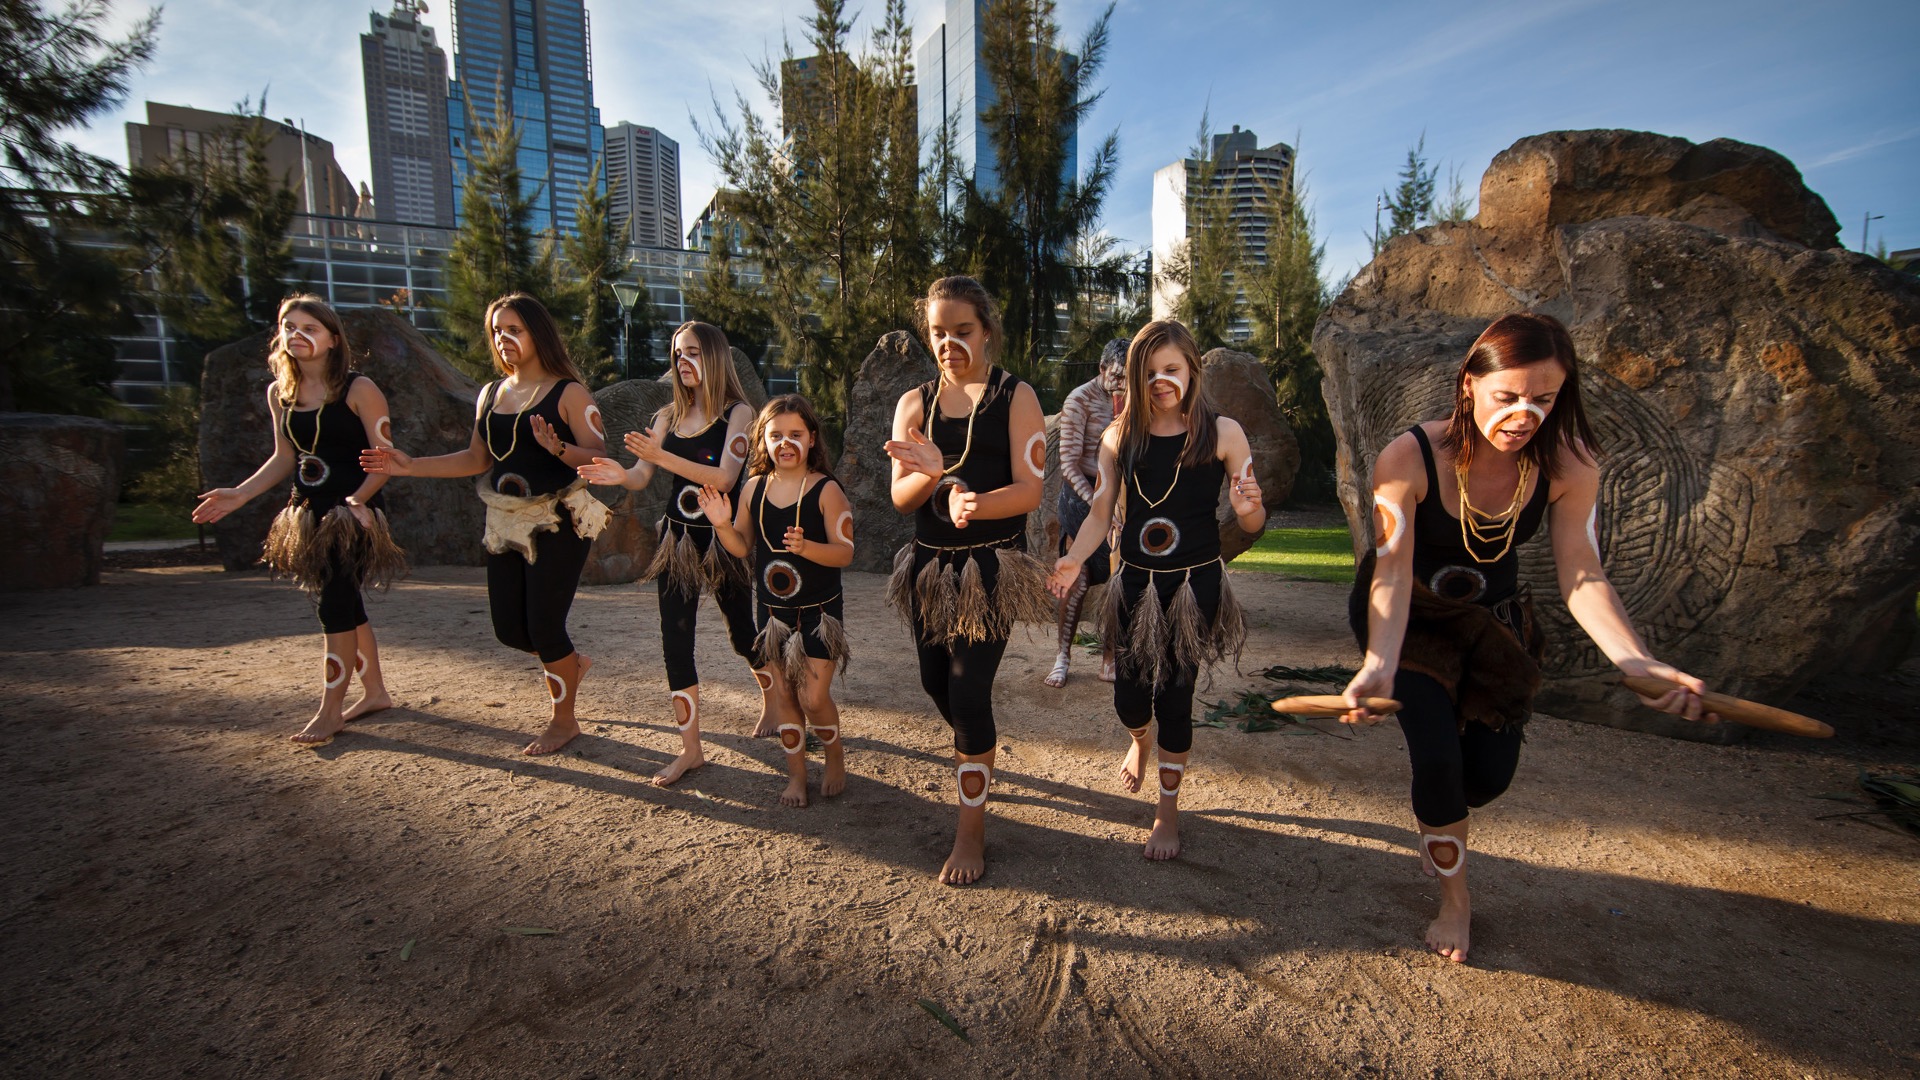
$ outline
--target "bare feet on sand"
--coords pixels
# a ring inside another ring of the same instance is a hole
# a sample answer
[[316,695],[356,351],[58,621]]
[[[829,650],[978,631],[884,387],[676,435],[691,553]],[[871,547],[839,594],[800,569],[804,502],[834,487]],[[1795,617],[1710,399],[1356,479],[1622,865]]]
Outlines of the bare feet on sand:
[[555,753],[562,749],[580,734],[579,725],[570,717],[564,720],[554,719],[543,734],[525,747],[522,752],[529,756],[539,756]]
[[336,707],[332,712],[323,707],[300,732],[289,736],[289,740],[297,746],[308,748],[316,748],[327,745],[342,729],[346,721]]
[[656,786],[667,786],[677,782],[684,774],[705,765],[704,754],[697,748],[684,751],[670,763],[655,774],[651,782]]
[[984,875],[984,814],[971,824],[963,818],[957,829],[953,848],[941,870],[938,879],[941,883],[951,885],[969,885]]
[[804,775],[796,777],[790,777],[788,784],[779,797],[781,805],[796,808],[803,808],[808,805],[806,781]]
[[1426,934],[1426,944],[1435,953],[1457,963],[1464,963],[1467,959],[1469,943],[1470,904],[1463,896],[1457,900],[1449,896],[1443,896],[1440,914],[1430,925]]
[[1059,688],[1064,686],[1068,678],[1070,658],[1068,653],[1062,652],[1057,656],[1055,665],[1043,681],[1045,685],[1051,688]]
[[825,761],[821,787],[822,797],[834,797],[844,792],[846,776],[844,750],[837,739],[825,749]]
[[1180,838],[1177,817],[1170,815],[1164,817],[1157,815],[1143,852],[1148,860],[1162,861],[1174,858],[1180,853]]
[[361,699],[345,710],[343,714],[343,723],[351,723],[365,716],[391,708],[393,703],[385,690],[381,689],[376,692],[365,692]]
[[1120,769],[1120,776],[1123,787],[1130,792],[1138,792],[1141,786],[1147,745],[1144,737],[1130,737],[1131,745],[1123,757]]

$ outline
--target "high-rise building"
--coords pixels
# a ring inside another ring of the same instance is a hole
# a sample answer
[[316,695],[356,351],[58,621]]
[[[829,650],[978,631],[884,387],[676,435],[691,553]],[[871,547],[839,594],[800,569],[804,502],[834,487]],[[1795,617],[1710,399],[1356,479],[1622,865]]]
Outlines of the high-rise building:
[[[954,154],[962,175],[971,175],[982,193],[998,190],[1000,165],[982,116],[999,98],[981,56],[984,38],[983,21],[990,0],[945,0],[945,21],[922,42],[916,54],[916,76],[919,88],[919,133],[924,149],[933,147],[943,121],[951,117],[955,124]],[[1064,178],[1077,178],[1077,129],[1067,127],[1061,134],[1065,143]],[[1055,52],[1068,65],[1077,64],[1078,58],[1069,53]]]
[[182,154],[199,155],[213,150],[221,139],[252,123],[266,128],[270,136],[266,146],[267,167],[273,176],[285,178],[285,184],[296,195],[298,213],[351,217],[357,213],[360,201],[354,186],[336,162],[332,143],[296,126],[292,120],[275,121],[261,117],[215,112],[147,101],[147,123],[127,123],[129,166],[155,168]]
[[[1268,211],[1267,193],[1290,194],[1294,149],[1282,142],[1261,149],[1256,134],[1235,125],[1230,132],[1212,135],[1210,149],[1213,168],[1211,190],[1199,190],[1202,161],[1188,157],[1155,171],[1152,204],[1153,313],[1156,318],[1170,318],[1180,296],[1178,288],[1162,278],[1163,271],[1185,243],[1196,214],[1209,199],[1227,199],[1227,219],[1238,231],[1245,250],[1254,262],[1264,263],[1273,223]],[[1246,326],[1235,326],[1236,336],[1245,332]]]
[[701,252],[712,252],[716,234],[724,238],[729,252],[737,255],[745,248],[745,229],[727,213],[738,197],[736,192],[723,188],[718,190],[696,218],[686,235],[687,250]]
[[435,40],[435,31],[419,19],[426,6],[416,0],[397,0],[390,14],[370,13],[371,30],[361,40],[375,219],[450,228],[454,223],[451,162],[447,121],[447,58]]
[[575,203],[581,188],[593,179],[593,165],[604,155],[604,131],[592,99],[590,21],[582,0],[452,0],[454,72],[447,99],[455,220],[463,218],[460,205],[469,152],[469,114],[483,122],[492,120],[499,100],[519,129],[523,191],[533,199],[532,228],[575,231]]
[[682,226],[679,146],[658,130],[623,122],[605,129],[605,179],[610,197],[609,215],[629,243],[658,248],[680,248]]

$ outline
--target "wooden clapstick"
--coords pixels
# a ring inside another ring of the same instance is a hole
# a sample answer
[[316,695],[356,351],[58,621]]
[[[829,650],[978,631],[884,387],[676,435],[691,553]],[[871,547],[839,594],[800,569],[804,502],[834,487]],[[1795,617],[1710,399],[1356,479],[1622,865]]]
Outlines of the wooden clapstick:
[[[1833,736],[1834,729],[1825,723],[1806,716],[1723,694],[1710,691],[1700,695],[1704,711],[1717,714],[1723,721],[1731,721],[1758,728],[1811,738],[1828,738]],[[1638,694],[1648,697],[1660,697],[1679,687],[1679,684],[1663,679],[1648,677],[1628,676],[1621,679],[1621,684]]]
[[[1279,699],[1272,703],[1273,710],[1282,714],[1329,717],[1340,716],[1350,711],[1350,707],[1342,695],[1304,695]],[[1390,698],[1371,697],[1363,699],[1366,708],[1373,713],[1382,714],[1397,712],[1401,707],[1401,702]]]

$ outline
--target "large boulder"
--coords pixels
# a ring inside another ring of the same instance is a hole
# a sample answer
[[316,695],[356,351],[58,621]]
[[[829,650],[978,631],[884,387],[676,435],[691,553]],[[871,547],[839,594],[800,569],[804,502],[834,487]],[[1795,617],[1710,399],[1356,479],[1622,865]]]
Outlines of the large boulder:
[[890,438],[895,407],[900,397],[909,390],[936,377],[938,369],[913,334],[896,330],[883,336],[857,371],[850,396],[851,405],[843,438],[843,452],[834,470],[850,501],[856,526],[856,552],[850,569],[872,572],[890,572],[895,552],[913,536],[912,516],[897,513],[890,498],[891,460],[882,447]]
[[[1277,391],[1263,364],[1251,354],[1216,347],[1202,358],[1203,381],[1207,394],[1221,414],[1237,421],[1246,433],[1264,505],[1269,508],[1279,507],[1289,497],[1302,460],[1298,443],[1277,402]],[[1224,559],[1231,560],[1251,547],[1261,534],[1242,531],[1232,510],[1223,484],[1216,511]]]
[[[1498,156],[1482,181],[1480,214],[1473,221],[1433,226],[1391,242],[1324,314],[1314,338],[1339,447],[1338,486],[1358,546],[1371,546],[1367,481],[1380,448],[1414,422],[1448,415],[1454,374],[1474,338],[1492,318],[1518,309],[1550,313],[1568,325],[1583,364],[1582,392],[1602,450],[1600,536],[1608,574],[1654,654],[1736,695],[1775,701],[1870,650],[1920,584],[1920,283],[1864,256],[1836,248],[1834,218],[1784,157],[1725,139],[1700,146],[1659,135],[1600,131],[1555,133],[1523,140]],[[1688,737],[1731,738],[1741,728],[1705,728],[1664,719],[1600,680],[1612,671],[1560,602],[1546,536],[1523,550],[1522,574],[1532,585],[1551,644],[1540,708],[1559,715]]]
[[[595,541],[582,575],[583,585],[619,584],[636,580],[650,563],[656,543],[656,523],[664,513],[672,477],[658,469],[646,488],[636,491],[618,487],[591,487],[591,491],[611,509],[610,524]],[[654,415],[671,401],[672,369],[657,379],[620,381],[594,393],[601,412],[610,456],[629,468],[636,459],[624,446],[625,434],[650,427]],[[730,351],[747,403],[757,412],[769,400],[765,386],[746,355],[736,347]]]
[[102,551],[119,495],[119,482],[125,446],[122,431],[113,423],[85,417],[28,413],[0,413],[0,535],[7,537],[11,547],[0,575],[0,592],[98,585],[103,564]]
[[[446,454],[466,447],[471,436],[478,385],[451,365],[413,325],[386,309],[360,309],[340,313],[355,368],[375,381],[388,399],[395,445],[415,456]],[[272,378],[266,359],[273,335],[263,332],[213,350],[207,357],[202,375],[200,445],[202,475],[208,487],[237,485],[272,454],[273,436],[264,394]],[[414,564],[481,564],[484,508],[473,492],[471,481],[400,477],[386,485],[387,515],[396,539]],[[286,504],[285,488],[264,494],[212,527],[224,566],[235,571],[256,565],[271,518]]]

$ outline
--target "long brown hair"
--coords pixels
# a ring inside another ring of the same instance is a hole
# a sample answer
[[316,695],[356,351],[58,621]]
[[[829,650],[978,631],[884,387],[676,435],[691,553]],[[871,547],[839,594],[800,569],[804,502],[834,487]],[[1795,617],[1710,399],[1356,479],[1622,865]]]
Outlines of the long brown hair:
[[1148,387],[1148,369],[1153,354],[1168,346],[1176,348],[1189,363],[1190,381],[1179,405],[1188,422],[1186,442],[1179,460],[1183,465],[1197,465],[1217,457],[1217,420],[1219,413],[1205,392],[1198,343],[1188,329],[1173,319],[1151,321],[1134,336],[1128,348],[1126,360],[1127,407],[1123,415],[1118,458],[1123,472],[1130,471],[1149,443],[1152,407]]
[[493,318],[501,309],[510,310],[518,316],[526,327],[541,365],[548,373],[579,382],[584,382],[582,375],[571,359],[555,321],[546,307],[531,294],[516,292],[501,296],[488,305],[484,317],[484,326],[495,371],[504,377],[513,371],[502,359],[494,342]]
[[[931,303],[938,301],[957,301],[971,305],[987,335],[986,359],[991,363],[1001,347],[1004,337],[1002,324],[997,307],[987,290],[976,279],[963,275],[952,275],[935,280],[929,285],[926,295],[915,302],[915,313],[923,338],[930,337],[928,314]],[[944,368],[940,377],[945,379]]]
[[1480,439],[1467,379],[1552,360],[1560,363],[1566,376],[1555,402],[1521,453],[1545,477],[1556,477],[1557,449],[1563,444],[1585,461],[1594,462],[1599,446],[1585,414],[1580,390],[1579,367],[1572,339],[1563,324],[1551,316],[1526,311],[1502,316],[1487,327],[1473,343],[1456,376],[1455,409],[1440,440],[1442,448],[1454,456],[1457,469],[1467,469]]
[[807,470],[835,478],[828,464],[820,423],[815,411],[806,397],[795,392],[771,398],[760,411],[751,427],[750,448],[747,468],[749,476],[761,476],[774,471],[774,464],[765,447],[765,431],[776,416],[790,414],[799,416],[811,436],[811,445],[806,462]]
[[[701,379],[698,389],[702,408],[710,423],[720,419],[735,401],[745,401],[746,396],[733,362],[731,347],[723,331],[710,323],[689,320],[678,327],[670,338],[670,343],[683,333],[691,334],[699,346]],[[670,383],[673,396],[666,409],[669,428],[676,428],[693,409],[695,391],[686,387],[679,378],[677,368],[679,358],[676,346],[671,361],[674,366]]]
[[350,364],[350,352],[342,324],[336,312],[319,296],[309,293],[289,295],[281,303],[276,314],[275,332],[268,358],[270,369],[274,376],[277,396],[283,407],[291,409],[297,402],[302,380],[299,365],[289,351],[284,323],[291,312],[300,311],[312,316],[333,336],[334,342],[327,355],[323,373],[325,392],[322,405],[336,400],[344,388]]

